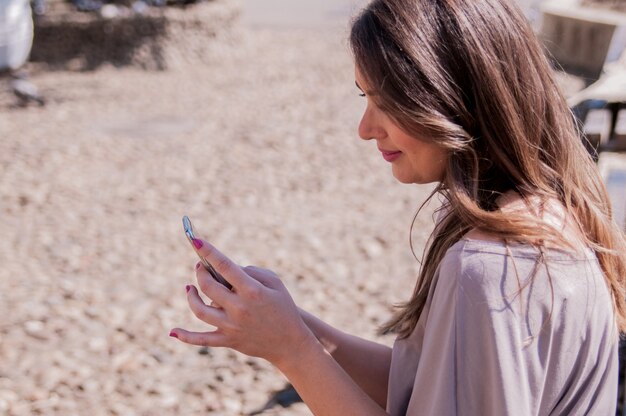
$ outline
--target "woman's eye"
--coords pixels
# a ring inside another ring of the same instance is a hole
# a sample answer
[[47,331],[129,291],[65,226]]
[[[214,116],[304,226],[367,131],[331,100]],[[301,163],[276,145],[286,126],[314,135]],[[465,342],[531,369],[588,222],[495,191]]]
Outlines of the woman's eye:
[[364,93],[359,93],[359,95],[358,93],[359,97],[366,97],[366,94]]

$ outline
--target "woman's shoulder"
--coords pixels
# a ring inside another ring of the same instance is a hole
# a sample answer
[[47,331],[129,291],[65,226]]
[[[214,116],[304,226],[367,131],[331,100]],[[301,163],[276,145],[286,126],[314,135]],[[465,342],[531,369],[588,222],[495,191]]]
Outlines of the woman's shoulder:
[[[445,254],[438,271],[438,282],[439,296],[446,292],[448,299],[454,293],[456,299],[470,299],[472,305],[484,305],[486,309],[506,307],[509,298],[514,298],[520,291],[531,290],[533,299],[568,299],[572,302],[584,302],[589,290],[595,287],[594,293],[603,286],[602,273],[594,253],[590,250],[583,255],[566,251],[550,249],[543,252],[529,244],[510,244],[494,238],[478,239],[479,233],[463,238],[454,244]],[[572,275],[580,278],[571,279]]]
[[502,266],[508,253],[506,244],[502,241],[495,238],[481,239],[471,239],[463,237],[448,249],[443,257],[439,267],[440,279],[455,281],[450,283],[456,284],[463,280],[477,281],[477,279],[481,281],[485,279],[494,280],[501,275],[502,270]]
[[491,260],[495,260],[499,261],[503,256],[526,257],[535,258],[538,250],[529,244],[513,242],[508,242],[494,234],[490,234],[477,230],[473,230],[463,236],[447,250],[442,260],[442,263],[456,263],[460,267],[467,264],[469,260],[480,260],[483,262]]
[[507,259],[512,259],[516,262],[522,264],[526,263],[533,264],[538,261],[575,263],[583,261],[597,261],[595,254],[590,248],[583,248],[576,250],[566,247],[538,247],[529,243],[514,241],[507,241],[495,235],[478,230],[472,230],[466,234],[447,250],[442,260],[442,265],[456,264],[457,269],[470,267],[476,263],[484,264],[491,263],[501,264]]

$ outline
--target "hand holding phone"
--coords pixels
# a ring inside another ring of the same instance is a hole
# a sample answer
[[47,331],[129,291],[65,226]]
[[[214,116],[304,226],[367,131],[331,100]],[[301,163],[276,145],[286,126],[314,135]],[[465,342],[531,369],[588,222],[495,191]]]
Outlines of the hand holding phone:
[[226,287],[230,290],[232,289],[232,285],[220,274],[215,270],[209,262],[196,251],[193,241],[195,238],[191,221],[187,216],[183,216],[183,225],[185,234],[188,240],[194,249],[200,260],[203,266],[211,275],[214,279]]

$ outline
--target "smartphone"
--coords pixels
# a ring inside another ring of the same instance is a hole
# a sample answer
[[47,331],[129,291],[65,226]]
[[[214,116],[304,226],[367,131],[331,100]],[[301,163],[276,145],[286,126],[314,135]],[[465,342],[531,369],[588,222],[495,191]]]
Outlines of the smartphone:
[[232,285],[228,283],[224,277],[216,271],[208,261],[198,253],[193,244],[194,236],[192,224],[190,220],[187,216],[183,216],[183,225],[185,234],[189,242],[200,259],[201,262],[204,267],[211,275],[214,279],[229,289],[232,289]]

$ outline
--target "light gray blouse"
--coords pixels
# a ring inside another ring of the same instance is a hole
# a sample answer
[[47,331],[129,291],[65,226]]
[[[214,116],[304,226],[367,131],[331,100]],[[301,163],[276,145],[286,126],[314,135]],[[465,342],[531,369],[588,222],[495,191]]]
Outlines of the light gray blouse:
[[[545,262],[540,262],[538,250],[526,245],[509,245],[508,250],[504,243],[462,239],[449,249],[439,267],[436,283],[431,289],[425,308],[413,333],[406,339],[396,341],[393,348],[387,405],[390,415],[431,416],[466,415],[472,416],[543,415],[615,415],[618,371],[618,335],[610,294],[601,269],[592,250],[581,255],[553,249],[545,251]],[[536,277],[530,279],[536,267]]]

